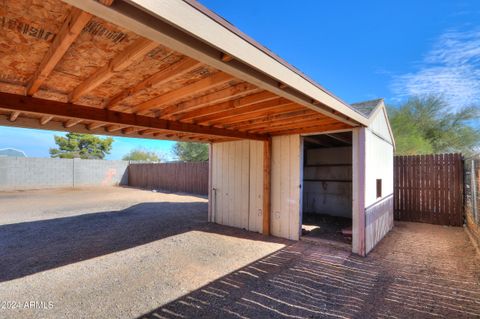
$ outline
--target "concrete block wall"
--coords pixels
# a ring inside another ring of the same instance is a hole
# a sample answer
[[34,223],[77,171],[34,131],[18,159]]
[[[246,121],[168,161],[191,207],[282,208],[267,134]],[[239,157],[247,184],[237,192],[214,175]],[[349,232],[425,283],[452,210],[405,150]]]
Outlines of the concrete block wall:
[[78,159],[27,158],[0,157],[0,190],[19,190],[68,187],[95,186],[103,186],[124,185],[128,184],[128,176],[127,172],[129,161],[84,160]]

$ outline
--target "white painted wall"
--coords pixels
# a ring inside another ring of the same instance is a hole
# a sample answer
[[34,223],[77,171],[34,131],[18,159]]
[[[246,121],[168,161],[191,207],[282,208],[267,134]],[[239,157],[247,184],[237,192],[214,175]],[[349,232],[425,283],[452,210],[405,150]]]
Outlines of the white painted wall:
[[215,190],[212,195],[213,200],[211,216],[211,221],[224,225],[245,229],[258,232],[262,232],[263,204],[263,142],[259,141],[253,141],[244,140],[238,141],[212,144],[212,153],[211,157],[212,165],[212,178],[211,187]]
[[301,181],[300,174],[302,165],[301,156],[302,151],[300,135],[289,135],[285,136],[277,136],[272,138],[272,200],[271,231],[272,235],[293,240],[298,240],[300,233],[300,189]]
[[370,131],[374,132],[374,133],[393,144],[388,125],[387,123],[388,119],[386,114],[386,110],[384,107],[380,107],[375,113],[372,117],[371,121],[368,127]]
[[382,198],[383,198],[393,193],[393,146],[386,141],[380,138],[367,129],[365,135],[365,154],[366,158],[365,163],[365,207],[369,206],[381,199],[376,197],[376,179],[382,179]]

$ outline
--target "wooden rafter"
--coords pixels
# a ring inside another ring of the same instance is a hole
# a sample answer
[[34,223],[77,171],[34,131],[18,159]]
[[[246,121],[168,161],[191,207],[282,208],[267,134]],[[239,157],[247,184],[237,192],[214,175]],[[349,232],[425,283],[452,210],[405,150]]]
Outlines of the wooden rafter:
[[223,127],[235,123],[259,117],[270,116],[274,114],[281,113],[285,113],[300,110],[302,108],[298,105],[293,103],[288,103],[290,104],[286,104],[279,106],[273,106],[255,110],[250,110],[247,112],[240,114],[236,116],[228,117],[223,118],[214,122],[208,122],[212,125],[218,125]]
[[15,111],[11,113],[9,119],[9,121],[14,122],[18,117],[21,113],[22,112],[16,111]]
[[223,53],[221,57],[221,60],[224,62],[229,62],[233,60],[234,58],[234,57],[228,54]]
[[195,123],[213,125],[221,123],[224,125],[225,124],[238,122],[253,118],[270,114],[268,111],[273,110],[277,110],[284,109],[285,106],[288,106],[288,110],[292,111],[297,110],[299,106],[285,99],[281,98],[280,99],[263,102],[243,107],[214,114],[210,116],[206,116],[201,118],[195,119]]
[[343,137],[338,135],[332,134],[324,134],[327,136],[330,138],[331,138],[338,141],[342,142],[343,143],[350,144],[353,142],[350,139],[346,138]]
[[244,110],[247,111],[252,111],[279,105],[282,105],[286,103],[292,103],[286,100],[277,97],[274,99],[268,100],[257,103],[251,103],[244,106],[242,105],[238,107],[233,108],[231,107],[225,110],[220,112],[216,112],[193,118],[192,121],[196,123],[208,123],[213,122],[220,119],[226,118],[237,115],[242,114]]
[[274,121],[263,123],[248,125],[241,126],[235,128],[242,131],[246,131],[262,129],[267,129],[281,126],[292,125],[296,125],[306,123],[310,121],[326,120],[330,120],[336,122],[336,120],[331,119],[324,116],[320,114],[317,114],[309,117],[301,116],[292,116],[287,119]]
[[209,135],[229,137],[242,139],[265,140],[268,136],[257,134],[252,134],[219,128],[209,127],[198,125],[160,119],[144,116],[89,107],[74,104],[48,100],[8,93],[0,93],[0,108],[9,111],[16,111],[27,112],[35,114],[55,116],[66,118],[73,120],[92,122],[99,122],[108,124],[141,127],[147,129],[156,129],[190,133],[200,135],[205,134]]
[[277,99],[279,97],[269,92],[264,91],[250,95],[231,101],[224,102],[210,106],[198,109],[185,113],[181,114],[175,118],[178,120],[183,120],[187,121],[192,119],[199,118],[234,109],[272,100]]
[[117,73],[125,69],[149,52],[158,46],[155,42],[141,37],[118,54],[104,66],[100,68],[92,75],[74,89],[69,96],[69,102],[76,102],[81,97],[94,89],[109,79]]
[[300,117],[304,117],[312,114],[316,115],[317,114],[310,110],[301,110],[287,113],[275,114],[248,120],[231,124],[226,127],[234,129],[238,127],[243,127],[263,125],[265,124],[268,125],[274,123],[278,123],[284,121],[288,121]]
[[90,21],[92,15],[74,7],[67,17],[64,23],[54,39],[42,61],[27,85],[27,94],[32,95],[37,92],[41,85],[47,78],[81,32],[86,24]]
[[53,116],[43,116],[42,118],[41,116],[39,123],[40,121],[40,125],[43,125],[41,126],[45,125],[53,119]]
[[140,114],[144,114],[148,113],[151,109],[164,107],[182,99],[205,91],[226,83],[234,79],[233,77],[222,72],[218,72],[208,77],[195,82],[189,85],[184,86],[180,88],[161,95],[142,103],[134,107],[129,110],[131,112]]
[[126,127],[125,126],[117,125],[109,125],[106,127],[106,131],[110,133],[122,130],[122,129]]
[[138,131],[142,129],[141,128],[133,127],[128,127],[123,129],[122,128],[122,133],[126,135],[128,135]]
[[88,130],[93,130],[97,129],[106,125],[106,123],[96,122],[92,122],[94,123],[91,123],[87,126]]
[[240,83],[235,85],[195,98],[179,104],[172,105],[160,111],[160,117],[164,118],[168,118],[179,113],[183,113],[197,109],[217,103],[223,102],[226,100],[230,100],[238,98],[249,93],[254,92],[258,90],[255,86],[247,83]]
[[192,71],[197,68],[201,65],[198,61],[185,57],[179,61],[159,71],[140,82],[134,86],[122,91],[116,95],[111,98],[107,104],[107,108],[112,110],[117,108],[118,103],[130,96],[131,96],[141,91],[149,88],[155,86],[159,86],[166,83],[187,73]]
[[159,130],[151,129],[145,129],[140,131],[139,130],[139,134],[143,136],[144,135],[152,135]]
[[291,129],[299,128],[316,126],[320,127],[324,125],[329,125],[339,123],[337,120],[328,118],[318,119],[306,119],[297,122],[293,122],[289,124],[285,124],[275,125],[247,130],[250,132],[265,132],[272,133],[277,131],[281,131]]
[[68,120],[68,121],[64,123],[65,128],[70,128],[78,124],[83,120],[80,119],[72,119]]

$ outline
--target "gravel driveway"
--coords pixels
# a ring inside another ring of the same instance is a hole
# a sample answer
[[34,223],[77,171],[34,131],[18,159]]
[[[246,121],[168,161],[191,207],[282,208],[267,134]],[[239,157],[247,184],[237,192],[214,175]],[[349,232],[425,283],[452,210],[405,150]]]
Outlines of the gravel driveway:
[[480,317],[480,262],[463,229],[412,223],[396,223],[395,228],[366,259],[329,247],[277,239],[237,229],[206,223],[207,200],[201,197],[160,193],[124,188],[99,189],[58,190],[0,193],[0,314],[0,318],[212,318],[271,318],[476,318]]

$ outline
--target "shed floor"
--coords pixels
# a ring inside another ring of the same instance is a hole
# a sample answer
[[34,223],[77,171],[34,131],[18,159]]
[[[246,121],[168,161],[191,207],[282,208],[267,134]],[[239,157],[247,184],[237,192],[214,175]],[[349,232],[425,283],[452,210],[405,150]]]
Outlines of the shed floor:
[[329,243],[336,245],[340,245],[346,249],[351,250],[351,237],[347,238],[342,233],[342,229],[352,227],[352,220],[348,218],[339,217],[321,214],[309,213],[303,213],[302,230],[302,240],[307,240],[312,242]]
[[[395,227],[366,259],[332,247],[282,240],[236,229],[206,223],[206,199],[193,196],[156,193],[132,189],[112,188],[113,189],[57,190],[34,192],[0,193],[0,318],[242,318],[318,318],[477,318],[480,314],[480,260],[463,229],[422,224],[397,222]],[[37,301],[36,307],[24,307],[26,302]]]

